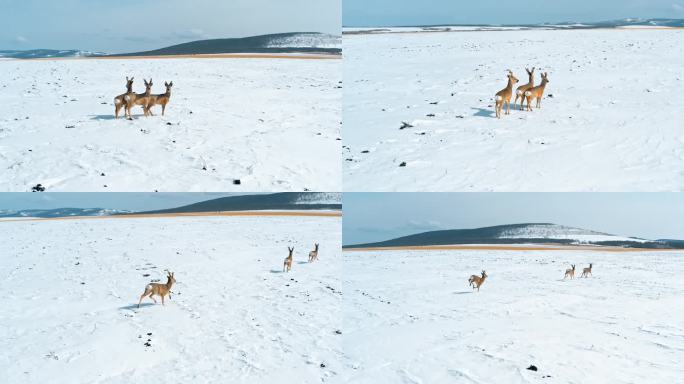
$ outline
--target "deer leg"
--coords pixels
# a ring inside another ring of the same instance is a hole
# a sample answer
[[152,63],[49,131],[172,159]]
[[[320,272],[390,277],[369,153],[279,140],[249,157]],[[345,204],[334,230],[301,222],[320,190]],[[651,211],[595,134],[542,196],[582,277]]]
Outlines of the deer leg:
[[162,116],[164,116],[165,108],[166,105],[164,104],[162,104]]
[[165,295],[161,295],[162,306],[163,305],[165,305],[164,296]]
[[157,302],[155,298],[152,296],[154,296],[154,292],[153,292],[151,293],[150,293],[148,297],[153,300],[154,303],[157,304]]

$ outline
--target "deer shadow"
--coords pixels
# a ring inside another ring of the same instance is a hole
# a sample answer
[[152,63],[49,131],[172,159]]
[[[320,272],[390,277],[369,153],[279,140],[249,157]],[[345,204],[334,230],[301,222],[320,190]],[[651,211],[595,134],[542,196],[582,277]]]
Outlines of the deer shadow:
[[477,111],[473,114],[473,116],[480,117],[487,117],[492,118],[496,116],[494,110],[490,109],[480,108],[476,108],[474,107],[470,109],[473,109]]
[[[109,114],[105,115],[90,115],[90,120],[100,121],[117,120],[127,120],[127,118],[121,115],[117,118],[112,114]],[[136,114],[132,113],[131,115],[133,119],[134,118],[144,117],[144,114]]]
[[309,264],[309,262],[305,261],[299,261],[296,263],[300,265],[305,264]]
[[272,270],[271,268],[270,273],[275,274],[279,274],[286,273],[281,270],[273,269]]
[[471,294],[474,292],[472,291],[462,291],[458,292],[454,292],[453,294],[459,295],[464,294]]
[[[119,307],[119,310],[133,310],[138,309],[138,304],[130,304],[130,305]],[[147,302],[149,303],[142,303],[140,304],[140,308],[152,306],[156,305],[157,304]]]

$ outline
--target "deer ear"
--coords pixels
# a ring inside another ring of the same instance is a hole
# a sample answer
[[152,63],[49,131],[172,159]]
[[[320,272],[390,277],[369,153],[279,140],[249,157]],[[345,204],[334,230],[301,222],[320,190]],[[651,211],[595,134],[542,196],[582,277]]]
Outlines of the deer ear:
[[173,81],[172,81],[168,84],[171,86],[173,86]]

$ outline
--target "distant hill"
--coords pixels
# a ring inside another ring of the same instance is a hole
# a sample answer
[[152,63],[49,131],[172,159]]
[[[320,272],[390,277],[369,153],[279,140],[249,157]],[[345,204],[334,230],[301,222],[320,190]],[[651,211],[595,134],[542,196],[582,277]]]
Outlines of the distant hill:
[[41,49],[36,49],[34,50],[0,50],[0,58],[30,59],[41,58],[54,58],[77,57],[92,57],[105,55],[105,53],[76,50],[63,50]]
[[206,201],[170,209],[140,212],[133,213],[136,214],[159,214],[180,213],[203,212],[232,211],[265,210],[342,210],[341,193],[284,192],[286,193],[262,194],[230,196]]
[[99,208],[60,208],[56,209],[48,209],[42,210],[38,209],[18,210],[0,210],[0,218],[23,217],[52,218],[74,216],[104,216],[123,213],[128,213],[129,211],[105,209]]
[[112,55],[113,56],[149,56],[172,55],[210,54],[233,53],[318,53],[341,54],[341,37],[327,34],[306,32],[308,33],[290,33],[272,34],[240,38],[232,38],[201,40],[171,46],[155,50]]
[[578,228],[546,223],[526,223],[495,226],[472,229],[463,229],[432,231],[397,238],[385,241],[343,246],[347,248],[393,247],[471,244],[547,244],[580,245],[615,246],[641,248],[684,248],[684,241],[668,240],[651,240],[619,236]]

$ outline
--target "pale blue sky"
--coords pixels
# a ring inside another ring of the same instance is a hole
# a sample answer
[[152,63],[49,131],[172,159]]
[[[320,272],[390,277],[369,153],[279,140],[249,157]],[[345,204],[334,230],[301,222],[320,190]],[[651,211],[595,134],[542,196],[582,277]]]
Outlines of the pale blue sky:
[[661,238],[684,239],[684,193],[345,193],[343,197],[343,244],[352,244],[378,241],[432,230],[473,228],[516,223],[547,222],[572,226],[620,235],[656,239]]
[[521,0],[515,1],[483,0],[343,0],[343,26],[396,26],[450,24],[525,24],[547,22],[580,21],[602,21],[627,18],[684,18],[684,0],[553,0]]
[[286,32],[321,32],[339,34],[341,30],[341,0],[115,0],[0,0],[0,49],[77,49],[115,53],[147,50],[200,39],[237,37]]
[[96,193],[71,193],[67,192],[53,193],[31,193],[21,192],[19,193],[0,193],[0,210],[44,209],[65,208],[99,208],[138,211],[156,210],[176,207],[227,196],[245,194],[243,193],[106,193],[102,192]]

